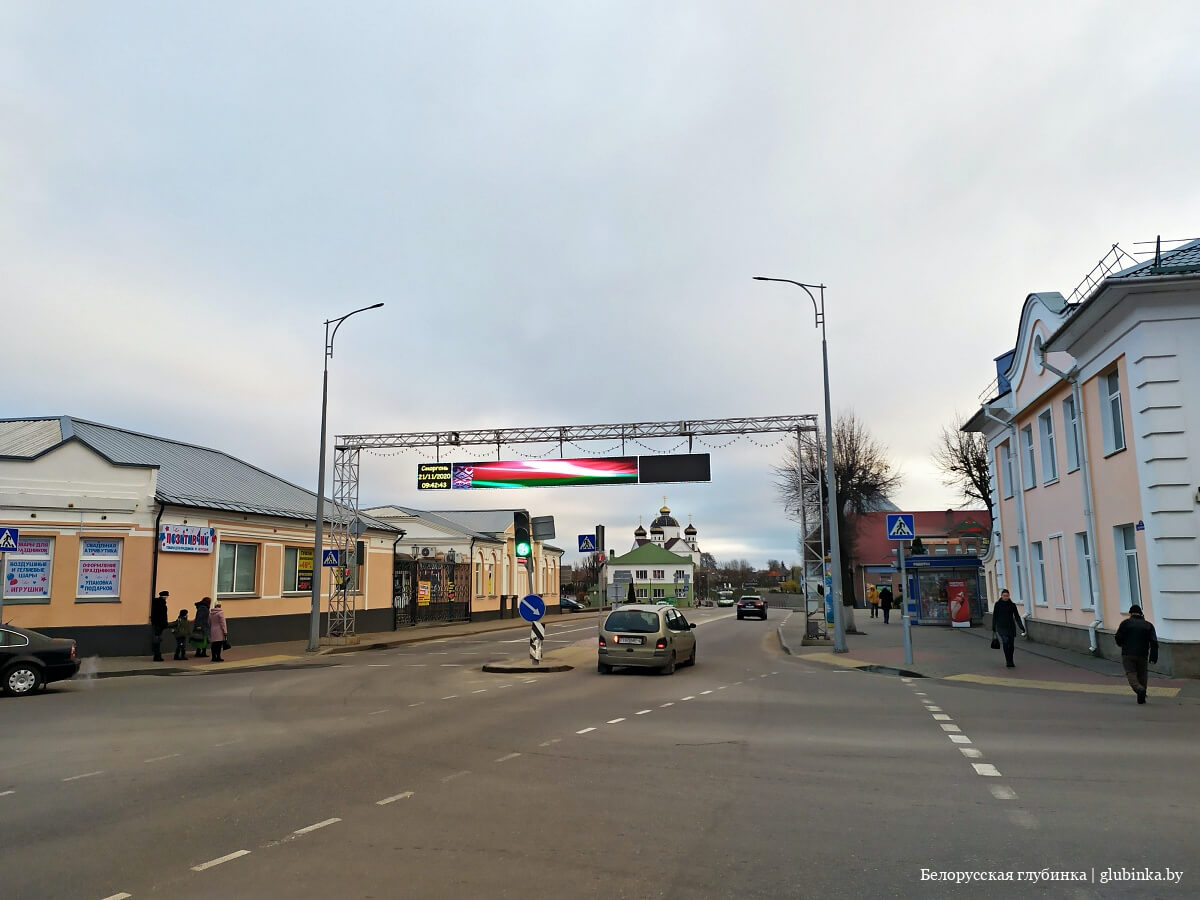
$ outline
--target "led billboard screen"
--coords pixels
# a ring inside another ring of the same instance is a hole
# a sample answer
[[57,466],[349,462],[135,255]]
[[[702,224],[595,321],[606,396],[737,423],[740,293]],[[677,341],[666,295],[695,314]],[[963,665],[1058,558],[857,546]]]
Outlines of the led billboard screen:
[[709,454],[679,454],[658,456],[502,461],[490,461],[418,464],[417,481],[419,490],[427,490],[540,487],[710,481]]

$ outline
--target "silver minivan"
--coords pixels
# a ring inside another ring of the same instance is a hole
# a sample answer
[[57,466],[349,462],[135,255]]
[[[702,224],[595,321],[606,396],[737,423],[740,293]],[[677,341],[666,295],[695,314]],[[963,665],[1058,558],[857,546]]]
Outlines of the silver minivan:
[[675,607],[643,604],[634,604],[621,607],[609,613],[600,630],[597,669],[601,674],[610,674],[615,667],[623,666],[659,669],[662,674],[673,674],[676,665],[694,665],[696,657],[696,640],[693,630],[697,625],[688,622]]

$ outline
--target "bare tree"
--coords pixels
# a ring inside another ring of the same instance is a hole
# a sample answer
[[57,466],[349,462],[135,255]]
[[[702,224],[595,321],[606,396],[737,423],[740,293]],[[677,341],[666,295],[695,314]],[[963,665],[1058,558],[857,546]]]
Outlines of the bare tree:
[[933,461],[943,475],[943,483],[948,487],[957,488],[966,501],[985,505],[992,516],[991,490],[988,464],[989,454],[986,437],[982,433],[962,432],[961,427],[965,420],[962,416],[956,414],[954,427],[943,426],[933,453]]
[[[876,440],[852,411],[840,414],[833,427],[834,475],[838,500],[837,517],[840,541],[843,605],[852,610],[855,602],[852,563],[856,556],[856,536],[848,521],[850,515],[878,510],[902,482],[902,476],[887,457],[887,448]],[[806,507],[807,523],[811,529],[825,510],[813,507],[815,497],[802,489],[806,486],[825,482],[824,439],[819,433],[817,439],[801,448],[790,444],[781,465],[773,467],[779,499],[790,517],[799,520],[801,507]],[[854,618],[851,610],[847,624],[847,631],[854,632]],[[828,504],[828,491],[823,491],[824,504]],[[829,553],[827,532],[825,552]]]

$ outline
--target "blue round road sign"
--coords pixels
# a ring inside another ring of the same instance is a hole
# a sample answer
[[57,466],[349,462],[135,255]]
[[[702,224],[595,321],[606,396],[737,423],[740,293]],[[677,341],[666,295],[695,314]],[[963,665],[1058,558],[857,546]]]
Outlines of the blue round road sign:
[[518,605],[519,611],[522,618],[531,623],[539,620],[544,616],[546,607],[545,602],[539,595],[531,594],[522,598]]

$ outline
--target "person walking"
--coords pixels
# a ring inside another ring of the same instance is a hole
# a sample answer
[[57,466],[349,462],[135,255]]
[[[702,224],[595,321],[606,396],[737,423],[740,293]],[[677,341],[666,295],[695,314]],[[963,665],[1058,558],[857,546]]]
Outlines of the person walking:
[[892,606],[893,596],[890,587],[885,585],[878,593],[879,607],[882,612],[883,620],[884,624],[889,624],[890,611]]
[[192,623],[189,619],[187,609],[180,609],[178,618],[172,623],[171,629],[176,641],[173,660],[187,660],[187,648],[192,629]]
[[161,654],[162,638],[163,632],[169,627],[169,617],[167,605],[168,591],[162,590],[151,600],[150,621],[152,632],[153,661],[164,661]]
[[195,603],[196,611],[192,635],[192,645],[196,648],[195,658],[208,657],[209,635],[209,617],[210,613],[209,606],[211,599],[206,597]]
[[228,634],[224,610],[219,600],[213,605],[209,615],[209,635],[212,652],[211,657],[211,662],[223,662],[222,654],[223,646]]
[[867,585],[866,598],[869,605],[871,618],[877,618],[879,613],[879,598],[877,588],[873,585]]
[[1137,703],[1142,704],[1146,703],[1148,680],[1148,664],[1156,664],[1158,660],[1158,643],[1154,626],[1145,619],[1140,605],[1133,604],[1128,611],[1128,618],[1121,622],[1115,634],[1115,642],[1121,649],[1122,662],[1127,679],[1137,698]]
[[1006,660],[1006,667],[1016,667],[1013,658],[1016,632],[1019,628],[1022,635],[1026,635],[1026,630],[1015,604],[1012,600],[1008,589],[1002,589],[1000,599],[995,605],[992,612],[994,633],[1000,641]]

